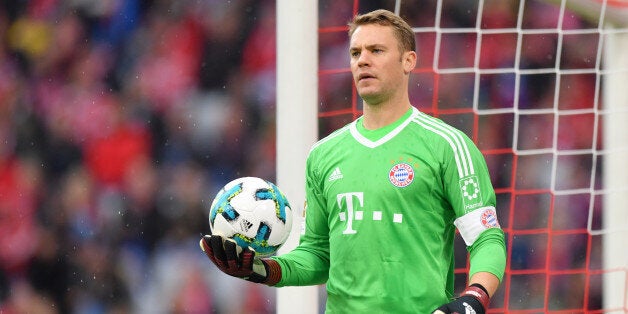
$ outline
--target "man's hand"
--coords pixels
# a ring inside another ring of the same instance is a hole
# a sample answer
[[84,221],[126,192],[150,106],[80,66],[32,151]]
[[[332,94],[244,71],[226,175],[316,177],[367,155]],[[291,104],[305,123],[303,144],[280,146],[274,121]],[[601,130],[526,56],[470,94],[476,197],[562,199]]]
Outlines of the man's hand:
[[441,306],[434,311],[433,314],[483,314],[485,313],[489,303],[489,296],[485,288],[478,284],[473,284],[464,290],[459,297],[448,303]]
[[255,257],[255,251],[248,247],[242,248],[236,244],[233,240],[224,238],[218,235],[205,235],[200,241],[200,247],[210,260],[223,272],[229,275],[247,280],[252,282],[270,285],[275,285],[281,278],[281,269],[278,263],[271,259],[260,259]]

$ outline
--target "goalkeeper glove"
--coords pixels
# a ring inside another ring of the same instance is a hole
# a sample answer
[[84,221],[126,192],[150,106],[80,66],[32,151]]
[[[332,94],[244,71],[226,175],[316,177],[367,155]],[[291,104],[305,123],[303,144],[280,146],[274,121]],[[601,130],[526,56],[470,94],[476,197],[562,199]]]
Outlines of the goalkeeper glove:
[[281,278],[281,267],[277,262],[271,259],[260,259],[255,257],[255,251],[247,247],[243,248],[239,246],[231,239],[226,239],[218,235],[205,235],[200,241],[200,247],[210,260],[223,272],[231,276],[236,277],[257,283],[262,283],[271,286],[279,282]]
[[490,298],[487,291],[481,284],[472,284],[463,291],[459,297],[446,304],[442,305],[432,313],[437,314],[443,313],[446,314],[484,314],[487,310]]

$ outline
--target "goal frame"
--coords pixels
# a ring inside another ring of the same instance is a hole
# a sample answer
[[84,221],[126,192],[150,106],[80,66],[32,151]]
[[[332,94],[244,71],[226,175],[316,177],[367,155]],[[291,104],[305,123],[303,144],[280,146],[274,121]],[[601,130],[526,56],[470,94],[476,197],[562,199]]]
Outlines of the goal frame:
[[[625,162],[628,158],[628,152],[625,147],[628,142],[628,132],[624,131],[628,122],[628,90],[625,85],[628,79],[628,32],[613,32],[616,27],[628,28],[628,1],[620,0],[544,0],[544,1],[573,11],[583,18],[597,23],[601,34],[602,46],[604,65],[600,66],[600,72],[607,77],[601,91],[603,103],[599,104],[601,115],[604,119],[602,143],[604,148],[603,181],[604,190],[602,196],[604,207],[602,218],[603,224],[601,230],[592,230],[593,205],[590,210],[588,228],[590,234],[602,236],[603,283],[602,287],[604,296],[603,309],[619,309],[623,312],[628,311],[628,253],[625,242],[628,237],[628,211],[623,209],[628,200],[628,166]],[[620,147],[619,151],[614,149]]]
[[[277,183],[290,201],[294,215],[292,231],[287,241],[279,250],[279,254],[287,252],[296,247],[304,222],[305,178],[305,163],[310,148],[318,140],[318,113],[317,109],[318,85],[318,0],[277,0],[276,6],[277,62],[277,80],[276,131],[277,148],[276,161]],[[279,314],[295,313],[295,309],[299,309],[299,313],[308,314],[318,313],[318,286],[308,286],[306,287],[285,287],[277,289],[276,307]]]

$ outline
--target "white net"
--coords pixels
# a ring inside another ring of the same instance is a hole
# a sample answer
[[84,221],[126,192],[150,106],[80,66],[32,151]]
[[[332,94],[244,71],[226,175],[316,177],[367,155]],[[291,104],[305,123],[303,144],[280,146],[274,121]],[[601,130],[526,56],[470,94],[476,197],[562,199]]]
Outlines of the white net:
[[[411,79],[411,102],[421,110],[436,116],[465,131],[485,154],[497,192],[500,221],[507,235],[508,261],[504,282],[492,300],[490,312],[590,312],[627,312],[628,246],[628,212],[624,207],[628,200],[627,134],[628,112],[628,1],[528,1],[522,0],[452,1],[319,1],[319,124],[321,137],[361,114],[361,103],[351,84],[347,55],[346,22],[356,13],[363,13],[376,8],[390,9],[402,15],[415,30],[418,43],[419,64]],[[459,240],[456,289],[460,291],[465,286],[468,264],[463,245]]]

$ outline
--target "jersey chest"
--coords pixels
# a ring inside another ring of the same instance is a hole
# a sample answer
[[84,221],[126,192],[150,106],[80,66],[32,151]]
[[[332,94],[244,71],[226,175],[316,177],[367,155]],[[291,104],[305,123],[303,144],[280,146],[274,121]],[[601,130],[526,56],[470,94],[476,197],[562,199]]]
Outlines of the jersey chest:
[[424,220],[430,220],[444,208],[440,162],[434,158],[428,147],[417,145],[384,145],[373,148],[357,145],[349,149],[334,152],[328,155],[325,170],[321,177],[325,180],[323,191],[329,211],[329,221],[332,233],[338,236],[362,233],[367,234],[375,232],[381,228],[403,232],[414,232]]
[[398,146],[390,147],[385,146],[373,148],[363,147],[357,145],[351,149],[333,152],[327,156],[327,162],[321,177],[324,181],[324,193],[329,196],[351,191],[359,191],[384,196],[389,193],[408,196],[415,195],[430,191],[440,180],[439,175],[439,162],[434,160],[427,149],[422,147],[402,147]]

